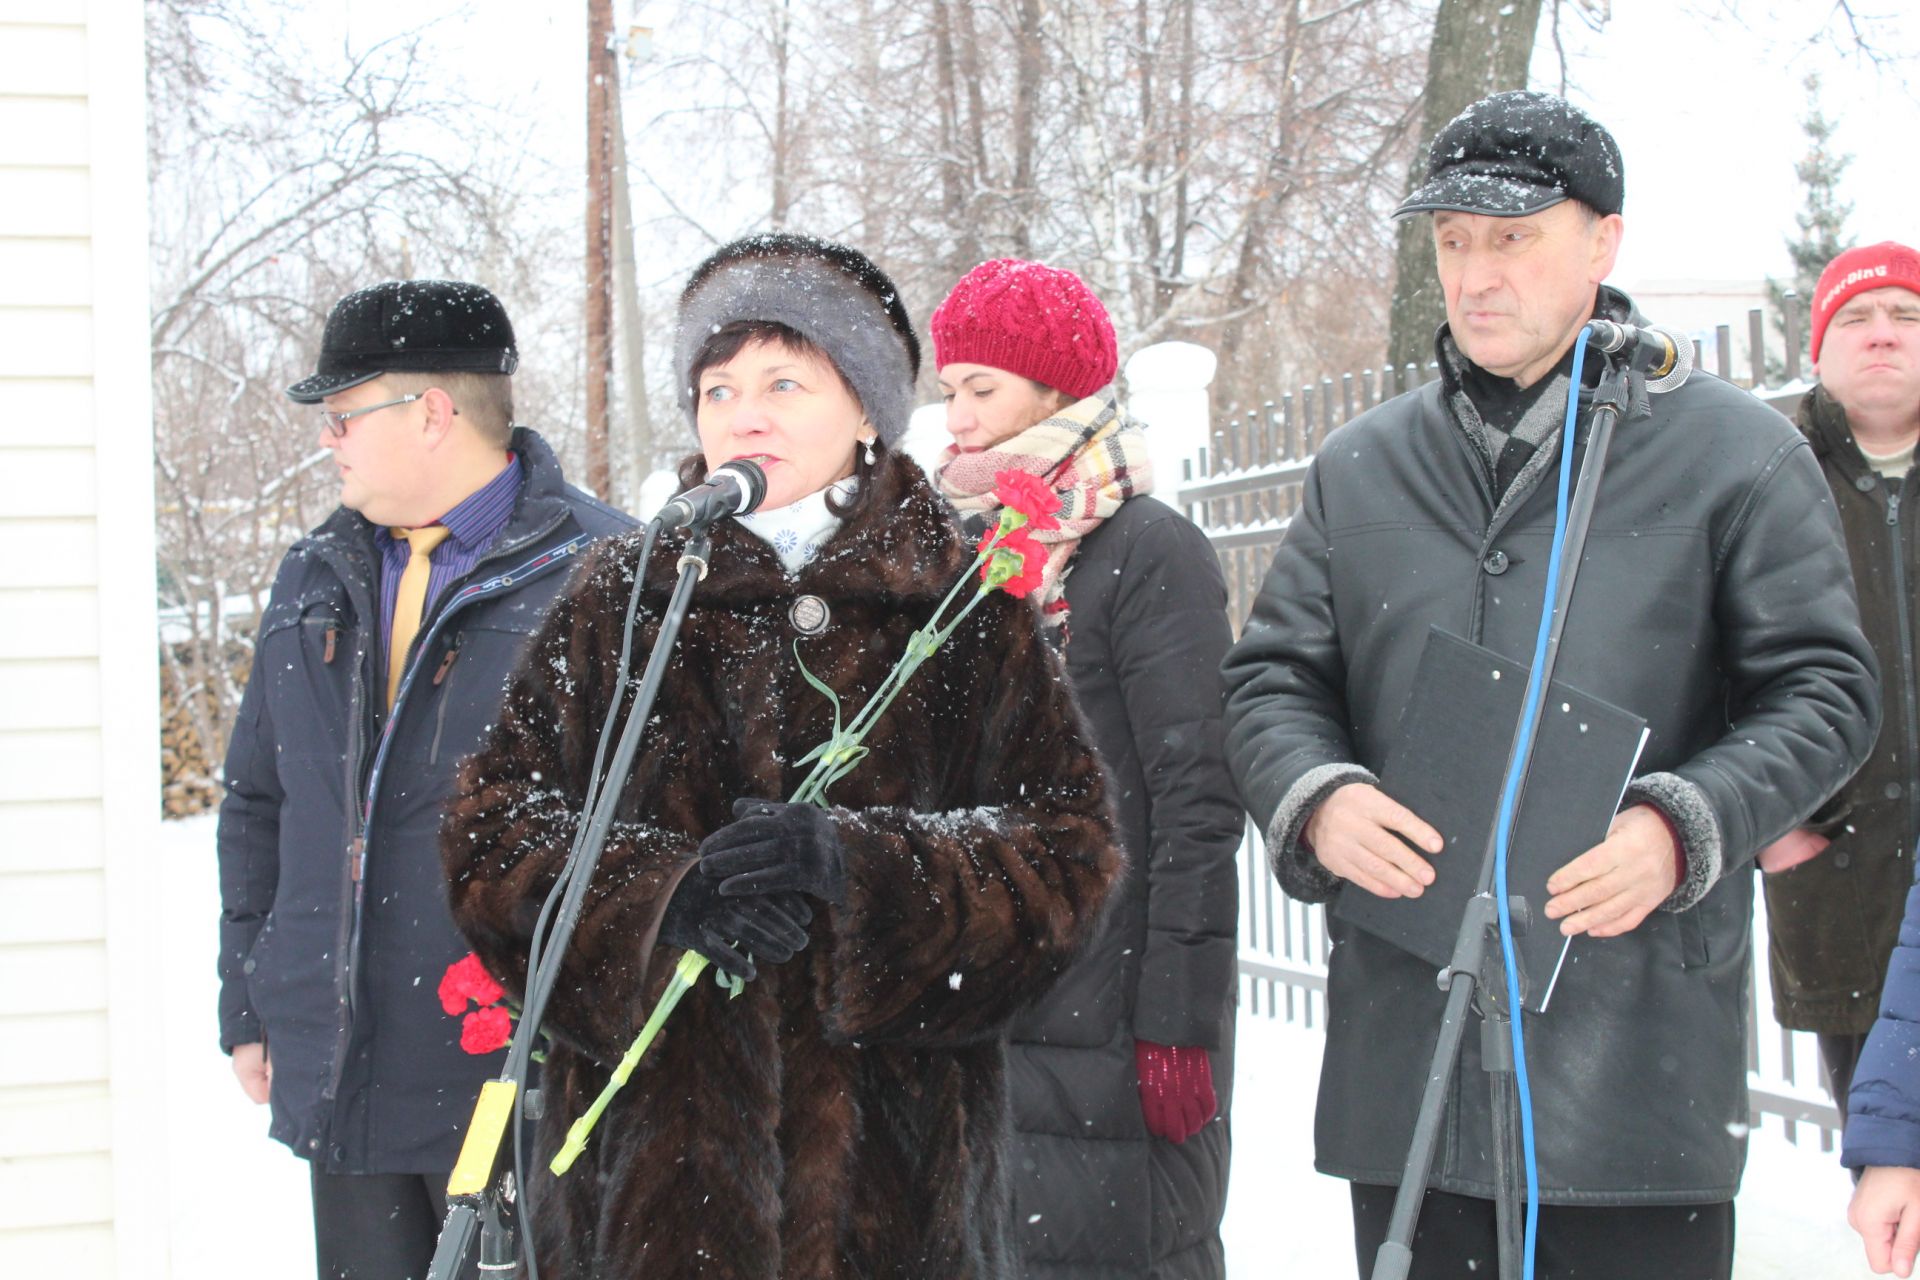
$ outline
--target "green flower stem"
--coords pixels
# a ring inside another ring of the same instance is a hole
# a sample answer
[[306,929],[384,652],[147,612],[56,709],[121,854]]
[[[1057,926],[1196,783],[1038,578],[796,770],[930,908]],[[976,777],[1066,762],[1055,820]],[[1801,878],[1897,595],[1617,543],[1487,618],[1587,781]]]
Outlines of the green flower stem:
[[572,1125],[562,1146],[549,1164],[554,1175],[565,1174],[583,1151],[588,1137],[613,1097],[628,1080],[670,1014],[710,962],[697,952],[687,951],[682,954],[672,977],[647,1021],[612,1074],[607,1084],[587,1111]]
[[[978,554],[967,572],[959,575],[926,624],[909,639],[909,655],[895,664],[874,694],[843,732],[843,740],[857,746],[927,655],[938,649],[992,588],[982,585],[954,619],[943,625],[939,622],[965,584],[976,577],[980,566],[986,562],[1010,530],[1026,522],[1026,517],[1008,508],[1004,509],[993,540]],[[817,762],[791,798],[796,803],[812,803],[826,809],[825,790],[838,776],[831,761],[824,759]],[[926,655],[912,660],[914,641],[926,638]]]

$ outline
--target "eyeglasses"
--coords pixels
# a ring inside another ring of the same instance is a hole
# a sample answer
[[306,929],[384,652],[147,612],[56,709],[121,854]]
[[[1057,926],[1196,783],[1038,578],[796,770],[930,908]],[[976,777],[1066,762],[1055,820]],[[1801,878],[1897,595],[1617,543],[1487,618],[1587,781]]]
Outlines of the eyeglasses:
[[343,438],[346,432],[346,425],[351,419],[385,409],[421,400],[421,395],[409,394],[377,404],[345,412],[323,410],[321,414],[325,428],[330,436],[335,439]]

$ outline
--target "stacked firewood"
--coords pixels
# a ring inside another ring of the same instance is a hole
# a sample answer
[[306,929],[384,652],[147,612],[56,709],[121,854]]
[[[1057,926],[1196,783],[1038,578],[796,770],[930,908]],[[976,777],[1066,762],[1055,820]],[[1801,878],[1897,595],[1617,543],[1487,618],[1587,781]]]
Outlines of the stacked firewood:
[[[181,693],[175,673],[163,667],[161,694],[162,813],[168,819],[182,818],[209,811],[218,804],[223,790],[216,777],[218,761],[210,760],[191,707]],[[214,712],[214,696],[207,690],[199,695],[208,700],[204,711],[210,718]]]

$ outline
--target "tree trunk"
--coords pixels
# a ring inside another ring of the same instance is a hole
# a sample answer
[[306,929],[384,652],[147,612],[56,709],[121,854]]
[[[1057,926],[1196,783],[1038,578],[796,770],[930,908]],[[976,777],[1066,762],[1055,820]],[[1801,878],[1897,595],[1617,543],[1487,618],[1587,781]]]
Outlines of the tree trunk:
[[609,431],[609,385],[611,370],[611,206],[609,197],[611,173],[611,122],[609,104],[616,83],[617,67],[608,45],[612,22],[612,0],[588,0],[587,61],[587,164],[585,340],[586,374],[585,434],[587,467],[584,487],[603,499],[611,498]]
[[[1039,0],[1020,0],[1018,18],[1016,68],[1012,123],[1015,158],[1012,178],[1013,214],[1010,237],[1013,254],[1024,259],[1033,255],[1032,222],[1036,200],[1034,160],[1037,146],[1038,120],[1038,97],[1044,70],[1042,59],[1042,15]],[[975,104],[976,120],[980,108]]]
[[[1525,87],[1542,0],[1440,0],[1432,36],[1424,95],[1423,130],[1406,189],[1411,192],[1425,177],[1428,143],[1458,112],[1491,93]],[[1446,315],[1438,280],[1429,217],[1412,215],[1399,224],[1389,328],[1388,359],[1395,368],[1410,362],[1422,366],[1433,358],[1433,337]]]
[[774,64],[775,100],[773,113],[770,225],[776,231],[787,227],[792,202],[793,152],[794,144],[790,84],[791,16],[789,5],[783,2],[774,6],[771,15],[770,40]]

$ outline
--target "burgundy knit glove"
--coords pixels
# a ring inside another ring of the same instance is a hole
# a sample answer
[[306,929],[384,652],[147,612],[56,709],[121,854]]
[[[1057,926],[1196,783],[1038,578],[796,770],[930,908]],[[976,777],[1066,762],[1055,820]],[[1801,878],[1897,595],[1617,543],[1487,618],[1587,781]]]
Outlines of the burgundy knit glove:
[[1136,1065],[1142,1111],[1149,1133],[1178,1144],[1199,1131],[1215,1115],[1217,1108],[1209,1058],[1203,1047],[1169,1046],[1136,1039]]

